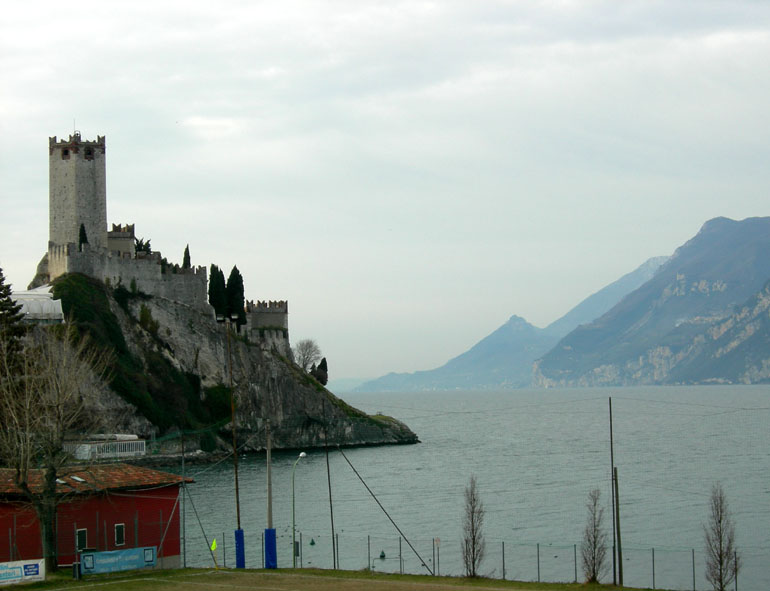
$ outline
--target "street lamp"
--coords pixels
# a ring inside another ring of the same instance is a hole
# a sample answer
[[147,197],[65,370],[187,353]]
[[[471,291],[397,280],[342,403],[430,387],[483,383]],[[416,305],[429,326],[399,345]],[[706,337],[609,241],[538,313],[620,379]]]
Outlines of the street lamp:
[[293,464],[292,473],[292,544],[293,564],[293,568],[296,568],[296,558],[297,554],[296,550],[295,531],[295,472],[296,466],[300,459],[305,458],[307,454],[305,452],[301,452]]

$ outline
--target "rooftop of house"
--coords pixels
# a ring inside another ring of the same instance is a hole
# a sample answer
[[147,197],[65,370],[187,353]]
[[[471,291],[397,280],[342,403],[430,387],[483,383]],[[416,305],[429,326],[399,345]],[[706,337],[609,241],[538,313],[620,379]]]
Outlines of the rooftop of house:
[[[97,464],[84,467],[74,466],[61,468],[57,481],[57,494],[86,494],[106,491],[150,488],[181,484],[183,480],[182,476],[139,466],[123,463]],[[13,482],[14,469],[0,469],[0,495],[18,495],[22,493]],[[44,471],[36,469],[30,471],[29,481],[31,490],[37,492],[41,491]],[[184,481],[188,483],[195,482],[191,477],[185,477]]]

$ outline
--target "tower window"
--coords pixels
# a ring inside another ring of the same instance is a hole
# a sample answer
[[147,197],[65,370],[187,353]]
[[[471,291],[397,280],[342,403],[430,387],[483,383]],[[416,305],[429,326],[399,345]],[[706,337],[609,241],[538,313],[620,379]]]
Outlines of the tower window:
[[70,153],[69,149],[62,149],[61,156],[62,160],[66,160],[70,159]]
[[88,160],[93,160],[93,148],[89,147],[85,147],[85,159]]

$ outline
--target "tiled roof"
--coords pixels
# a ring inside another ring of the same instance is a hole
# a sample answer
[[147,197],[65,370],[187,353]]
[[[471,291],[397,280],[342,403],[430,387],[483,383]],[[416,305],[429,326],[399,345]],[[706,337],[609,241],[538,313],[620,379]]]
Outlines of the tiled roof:
[[[59,472],[57,482],[57,493],[61,494],[74,493],[83,493],[167,486],[182,483],[182,476],[143,467],[122,463],[114,464],[97,464],[86,467],[75,466],[62,468]],[[13,482],[14,470],[10,469],[0,469],[0,495],[17,495],[21,493]],[[42,488],[43,470],[32,470],[29,477],[30,487],[35,493]],[[193,482],[193,478],[185,477],[186,482]]]

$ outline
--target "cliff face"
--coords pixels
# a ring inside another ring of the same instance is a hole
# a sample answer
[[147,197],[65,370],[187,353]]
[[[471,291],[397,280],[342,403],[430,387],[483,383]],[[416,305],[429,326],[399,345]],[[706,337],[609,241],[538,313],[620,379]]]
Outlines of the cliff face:
[[534,385],[544,387],[620,386],[652,384],[767,383],[770,364],[770,339],[768,335],[768,278],[770,274],[770,260],[766,255],[770,246],[770,218],[751,218],[738,222],[718,217],[706,223],[695,237],[680,247],[654,277],[622,300],[608,312],[590,324],[579,326],[534,364]]
[[72,314],[79,325],[101,345],[112,348],[115,358],[111,386],[154,426],[146,428],[160,435],[178,429],[207,431],[226,440],[230,427],[230,408],[228,358],[232,358],[232,378],[239,444],[249,451],[265,447],[266,426],[269,421],[273,445],[276,449],[324,446],[324,434],[330,445],[370,445],[418,442],[417,436],[405,425],[389,417],[367,415],[340,400],[289,360],[272,349],[247,342],[244,337],[232,332],[228,341],[226,328],[215,321],[213,312],[161,298],[110,290],[100,283],[79,275],[67,275],[55,284],[54,289],[62,299],[65,314]]

